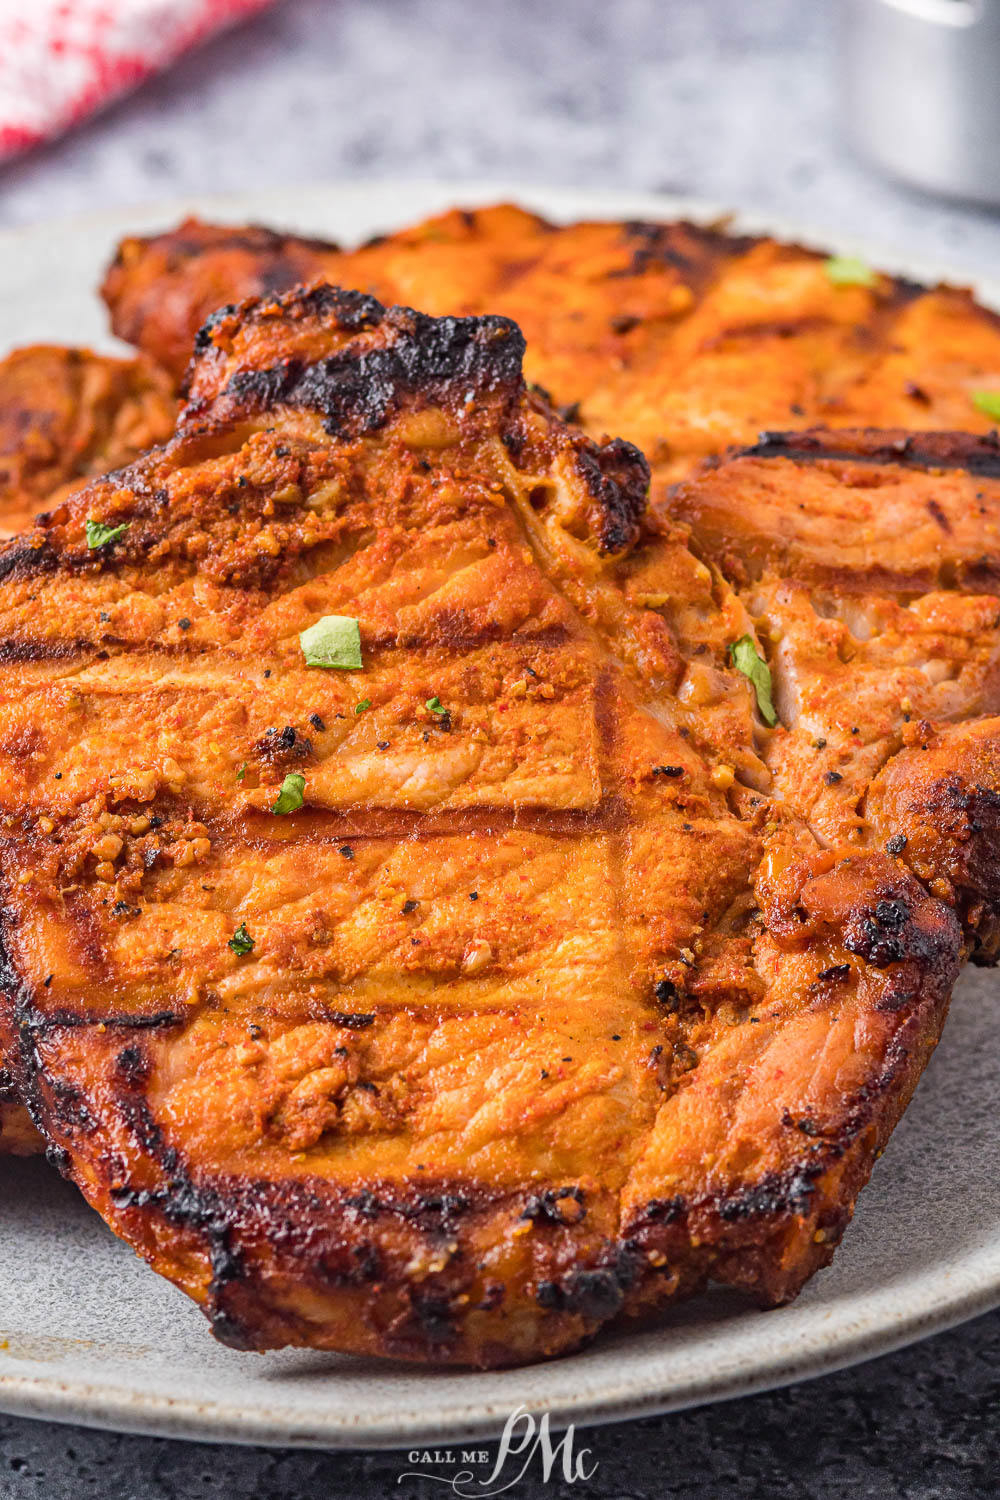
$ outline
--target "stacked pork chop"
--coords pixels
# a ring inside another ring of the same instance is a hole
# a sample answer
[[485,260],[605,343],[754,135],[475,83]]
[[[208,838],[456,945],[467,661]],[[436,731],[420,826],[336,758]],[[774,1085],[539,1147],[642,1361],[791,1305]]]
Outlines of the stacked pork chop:
[[[989,391],[1000,388],[1000,326],[965,294],[838,272],[813,253],[680,225],[549,225],[512,208],[442,218],[354,252],[268,233],[197,225],[123,246],[104,287],[115,325],[142,353],[120,379],[122,419],[107,414],[107,379],[79,382],[72,430],[99,435],[53,474],[51,509],[0,549],[4,1086],[28,1105],[56,1160],[121,1236],[204,1306],[218,1336],[241,1347],[309,1346],[489,1365],[560,1352],[616,1317],[648,1311],[715,1278],[782,1302],[833,1254],[870,1170],[937,1040],[960,962],[997,956],[997,591],[1000,447],[989,431]],[[185,400],[172,438],[104,478],[80,483],[139,433],[179,377]],[[11,510],[44,481],[10,441]],[[26,1150],[24,1118],[11,1111],[4,1138]]]

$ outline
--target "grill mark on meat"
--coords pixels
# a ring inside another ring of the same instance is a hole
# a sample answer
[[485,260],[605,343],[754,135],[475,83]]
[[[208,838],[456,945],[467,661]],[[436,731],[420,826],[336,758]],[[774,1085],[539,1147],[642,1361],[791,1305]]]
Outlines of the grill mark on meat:
[[169,1030],[183,1024],[189,1017],[188,1010],[164,1009],[149,1013],[135,1012],[78,1011],[65,1007],[43,1011],[34,1002],[24,1001],[19,1010],[20,1022],[38,1036],[64,1029],[91,1027],[125,1031]]
[[[422,811],[394,808],[334,808],[306,807],[296,816],[295,841],[306,846],[362,844],[366,841],[397,840],[448,835],[521,833],[575,841],[588,834],[624,834],[638,823],[622,796],[607,793],[594,807],[566,809],[536,808],[484,803],[473,807]],[[276,828],[273,813],[246,809],[234,814],[214,815],[207,803],[198,820],[219,853],[244,848],[262,854],[284,847],[286,840]]]
[[7,664],[68,661],[78,657],[93,655],[101,648],[95,643],[78,640],[73,642],[56,640],[50,638],[34,639],[20,639],[12,637],[0,641],[0,662]]
[[[508,632],[495,623],[474,631],[455,619],[443,617],[435,627],[422,633],[409,630],[380,633],[377,629],[366,633],[366,652],[372,664],[377,665],[379,656],[401,648],[414,652],[437,653],[444,643],[458,654],[471,654],[500,641],[542,650],[560,647],[567,639],[566,628],[560,625],[536,626],[527,625]],[[196,637],[176,640],[127,640],[107,634],[98,641],[79,639],[71,642],[50,637],[33,638],[12,636],[0,642],[0,662],[27,663],[94,657],[103,650],[139,663],[146,656],[195,663],[205,655],[205,644]],[[247,654],[223,645],[215,648],[235,666],[247,664]],[[283,664],[283,657],[256,653],[253,661],[262,668],[269,665],[275,669]]]
[[1000,434],[993,432],[980,437],[959,433],[893,433],[874,430],[834,434],[823,430],[795,432],[765,431],[756,444],[734,450],[732,458],[790,458],[806,464],[828,460],[878,465],[897,465],[919,469],[964,469],[983,478],[1000,478]]
[[[411,838],[418,832],[423,836],[514,831],[576,840],[586,833],[622,833],[634,822],[622,797],[611,794],[603,796],[595,807],[578,809],[515,808],[502,804],[484,804],[473,808],[439,809],[418,812],[401,809],[321,809],[313,807],[298,818],[295,837],[305,843],[334,844],[384,838]],[[267,814],[247,813],[234,822],[209,816],[202,819],[214,842],[222,849],[231,843],[244,843],[262,852],[282,841],[273,832],[273,819]]]
[[930,499],[927,503],[927,509],[935,521],[945,533],[950,534],[952,530],[951,524],[936,500]]

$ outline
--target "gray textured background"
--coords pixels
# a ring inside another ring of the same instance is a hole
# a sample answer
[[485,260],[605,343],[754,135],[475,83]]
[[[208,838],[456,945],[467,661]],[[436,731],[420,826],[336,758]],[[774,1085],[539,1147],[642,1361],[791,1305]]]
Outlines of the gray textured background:
[[[996,266],[997,219],[981,211],[932,203],[885,184],[846,156],[837,134],[834,6],[825,0],[461,0],[287,0],[267,16],[217,41],[65,141],[0,170],[0,224],[16,224],[183,194],[335,177],[514,178],[557,184],[669,190],[776,215],[920,256],[992,271]],[[526,1500],[584,1496],[593,1500],[959,1500],[1000,1495],[1000,1313],[893,1356],[804,1386],[679,1416],[596,1430],[585,1439],[600,1465],[592,1482],[570,1488],[526,1482],[512,1492]],[[223,1500],[367,1500],[370,1496],[447,1494],[439,1484],[396,1485],[403,1462],[392,1456],[332,1455],[226,1448],[123,1437],[0,1417],[0,1500]]]

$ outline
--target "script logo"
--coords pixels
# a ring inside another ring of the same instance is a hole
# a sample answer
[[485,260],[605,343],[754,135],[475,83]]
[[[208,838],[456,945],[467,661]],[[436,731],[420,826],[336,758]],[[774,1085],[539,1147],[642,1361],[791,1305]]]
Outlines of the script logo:
[[591,1449],[574,1450],[575,1430],[572,1424],[555,1443],[550,1433],[548,1413],[538,1421],[520,1405],[509,1415],[500,1439],[492,1471],[484,1478],[476,1478],[474,1470],[465,1468],[452,1475],[428,1472],[430,1466],[489,1462],[489,1452],[476,1450],[410,1450],[407,1461],[425,1467],[411,1469],[398,1476],[397,1484],[408,1478],[429,1479],[447,1486],[462,1500],[485,1500],[509,1490],[522,1479],[536,1460],[540,1468],[542,1481],[548,1482],[558,1463],[561,1469],[559,1477],[566,1485],[589,1480],[599,1467],[596,1459],[588,1467]]

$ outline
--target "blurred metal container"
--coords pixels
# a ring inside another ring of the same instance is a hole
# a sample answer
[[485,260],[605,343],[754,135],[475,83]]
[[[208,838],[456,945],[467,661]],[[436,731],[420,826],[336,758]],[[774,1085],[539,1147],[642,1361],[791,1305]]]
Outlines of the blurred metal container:
[[842,82],[844,115],[848,134],[856,149],[886,171],[917,186],[937,193],[1000,204],[1000,0],[842,0]]

